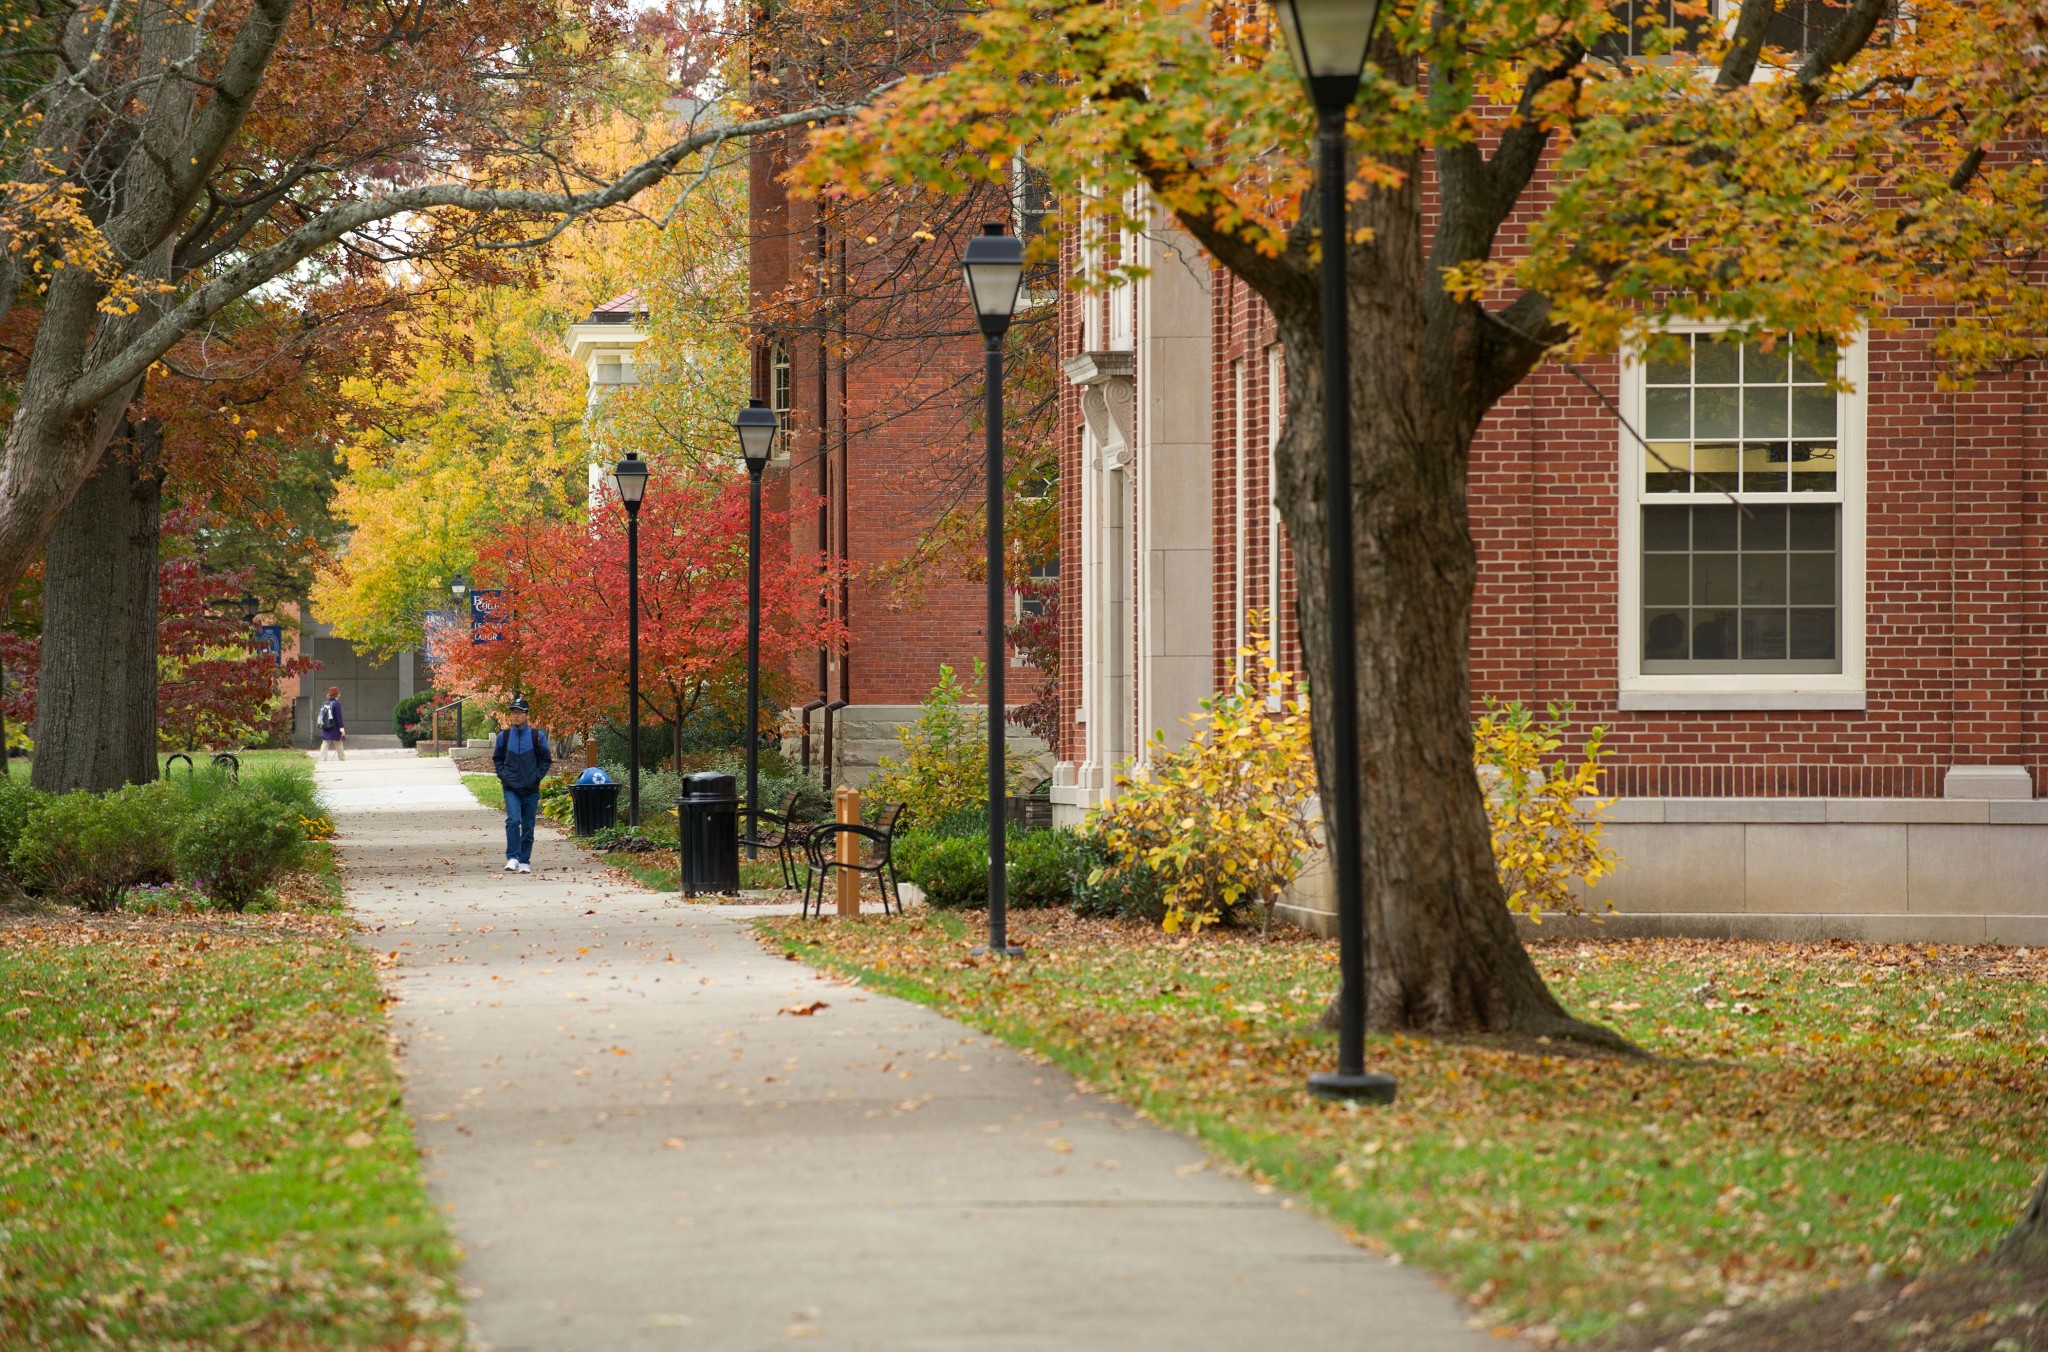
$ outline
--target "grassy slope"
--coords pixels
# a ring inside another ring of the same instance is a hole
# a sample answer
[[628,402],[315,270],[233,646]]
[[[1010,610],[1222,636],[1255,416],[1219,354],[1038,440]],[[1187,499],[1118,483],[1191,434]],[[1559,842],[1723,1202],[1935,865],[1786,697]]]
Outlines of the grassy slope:
[[0,1226],[5,1226],[7,1279],[0,1300],[0,1345],[63,1348],[108,1346],[246,1349],[456,1347],[460,1334],[454,1245],[423,1189],[391,1059],[371,957],[334,921],[283,917],[30,920],[0,930],[0,1057],[8,1081],[0,1100]]
[[1972,1256],[2002,1231],[2042,1161],[2048,1114],[2037,1071],[2048,1047],[2048,1011],[2037,998],[2048,957],[2001,951],[1736,944],[1563,944],[1539,946],[1537,960],[1569,1006],[1596,1014],[1666,1058],[1637,1065],[1408,1038],[1374,1038],[1371,1060],[1401,1079],[1401,1101],[1391,1110],[1348,1110],[1307,1099],[1301,1083],[1334,1055],[1329,1039],[1310,1027],[1335,985],[1330,946],[1299,936],[1263,944],[1227,934],[1174,943],[1139,929],[1030,912],[1011,918],[1033,956],[994,969],[966,957],[967,926],[951,915],[847,925],[767,921],[773,938],[798,955],[931,1005],[1038,1052],[1308,1198],[1373,1244],[1445,1274],[1494,1320],[1570,1342],[1707,1307],[1790,1296]]

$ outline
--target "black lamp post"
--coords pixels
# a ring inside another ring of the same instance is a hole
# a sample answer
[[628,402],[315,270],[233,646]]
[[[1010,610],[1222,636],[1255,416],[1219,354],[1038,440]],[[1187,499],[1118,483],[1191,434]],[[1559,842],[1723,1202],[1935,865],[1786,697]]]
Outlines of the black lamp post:
[[253,627],[260,609],[260,600],[252,594],[244,594],[240,601],[245,623]]
[[759,691],[761,511],[762,478],[779,430],[779,418],[763,399],[753,399],[737,414],[734,424],[750,479],[746,729],[746,761],[747,847],[749,860],[757,858]]
[[1014,313],[1023,278],[1023,244],[1000,224],[989,223],[968,244],[963,257],[963,274],[985,343],[985,422],[987,465],[987,647],[989,870],[988,880],[989,930],[987,950],[991,956],[1015,956],[1021,952],[1008,945],[1006,927],[1006,802],[1004,570],[1005,555],[1003,520],[1004,456],[1002,419],[1003,339]]
[[629,823],[638,826],[641,758],[638,696],[639,648],[639,594],[637,532],[637,516],[648,480],[648,466],[633,452],[627,452],[610,475],[612,486],[626,510],[628,526],[628,598],[629,802]]
[[1331,689],[1324,696],[1331,711],[1335,754],[1329,786],[1340,939],[1339,1051],[1337,1071],[1311,1074],[1309,1091],[1323,1098],[1389,1103],[1396,1097],[1393,1077],[1364,1070],[1367,941],[1363,906],[1353,559],[1350,399],[1348,354],[1346,118],[1359,86],[1379,11],[1379,0],[1271,0],[1296,71],[1308,89],[1318,116],[1318,192],[1320,207],[1326,532],[1331,635]]
[[449,589],[458,607],[467,595],[469,586],[464,576],[459,571],[450,582]]

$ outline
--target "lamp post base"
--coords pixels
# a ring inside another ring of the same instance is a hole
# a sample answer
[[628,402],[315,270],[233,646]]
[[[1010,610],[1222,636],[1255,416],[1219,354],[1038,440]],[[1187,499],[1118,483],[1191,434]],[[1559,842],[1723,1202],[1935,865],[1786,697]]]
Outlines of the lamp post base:
[[1008,946],[992,949],[985,945],[974,947],[971,951],[971,956],[979,957],[992,956],[1000,958],[1023,958],[1026,954],[1026,950],[1020,947]]
[[1392,1076],[1375,1072],[1351,1074],[1340,1072],[1317,1072],[1308,1077],[1309,1092],[1316,1097],[1328,1100],[1390,1104],[1395,1101],[1397,1084]]

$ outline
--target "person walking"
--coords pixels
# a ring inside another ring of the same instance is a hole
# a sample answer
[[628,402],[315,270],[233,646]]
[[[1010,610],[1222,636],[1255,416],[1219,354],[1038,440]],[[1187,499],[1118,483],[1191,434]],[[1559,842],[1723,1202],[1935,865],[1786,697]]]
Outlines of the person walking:
[[552,755],[545,733],[530,725],[530,707],[523,697],[515,697],[508,709],[509,726],[501,729],[494,740],[493,765],[502,787],[506,813],[507,871],[530,873],[535,824],[539,806],[539,786],[551,768]]
[[326,699],[315,717],[321,745],[319,760],[326,761],[331,750],[337,759],[345,760],[345,732],[343,707],[339,697],[338,686],[329,686]]

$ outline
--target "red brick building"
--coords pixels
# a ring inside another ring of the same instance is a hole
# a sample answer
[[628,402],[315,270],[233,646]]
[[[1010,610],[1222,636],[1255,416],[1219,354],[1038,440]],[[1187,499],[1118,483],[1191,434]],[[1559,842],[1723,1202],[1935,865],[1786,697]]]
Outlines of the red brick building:
[[[801,555],[824,553],[846,566],[848,580],[825,589],[820,602],[851,635],[845,653],[818,652],[792,673],[802,696],[793,750],[837,782],[861,783],[879,755],[897,749],[897,732],[949,664],[966,680],[986,650],[984,585],[969,575],[957,550],[933,549],[929,534],[943,513],[980,495],[982,347],[958,272],[960,248],[985,215],[1009,210],[1003,198],[904,208],[894,200],[826,206],[791,194],[786,174],[802,149],[802,133],[753,142],[750,193],[750,287],[756,336],[754,395],[770,401],[786,427],[767,490],[782,503],[798,502],[789,544]],[[1029,699],[1039,673],[1013,666],[1007,679],[1013,704]],[[1044,745],[1012,731],[1027,751]]]
[[[2019,371],[1958,392],[1939,388],[1929,342],[1939,316],[1918,314],[1905,331],[1866,335],[1838,354],[1850,394],[1789,353],[1693,333],[1684,362],[1545,366],[1499,404],[1475,444],[1469,493],[1481,567],[1473,630],[1475,698],[1571,704],[1576,725],[1609,727],[1609,835],[1625,866],[1600,892],[1625,912],[1608,930],[2048,942],[2048,804],[2033,797],[2047,763],[2048,459],[2039,375]],[[1250,612],[1273,611],[1282,655],[1294,665],[1293,560],[1271,501],[1271,459],[1286,377],[1271,321],[1256,298],[1225,272],[1153,263],[1152,275],[1114,293],[1064,300],[1060,349],[1070,381],[1062,417],[1063,720],[1053,792],[1068,819],[1097,803],[1154,728],[1172,733],[1199,698],[1227,680]],[[1168,229],[1146,247],[1197,256]]]

